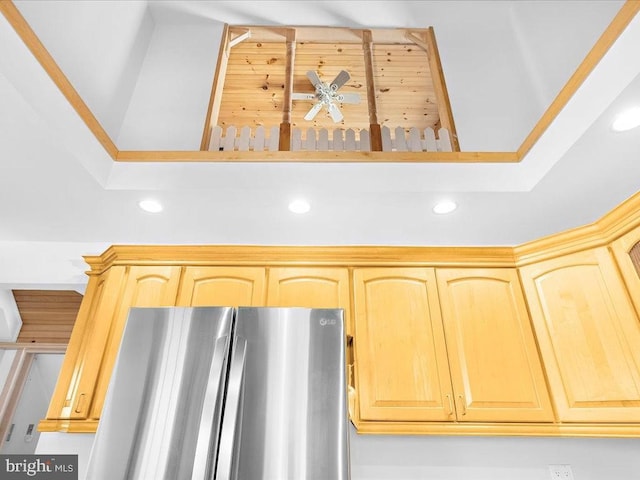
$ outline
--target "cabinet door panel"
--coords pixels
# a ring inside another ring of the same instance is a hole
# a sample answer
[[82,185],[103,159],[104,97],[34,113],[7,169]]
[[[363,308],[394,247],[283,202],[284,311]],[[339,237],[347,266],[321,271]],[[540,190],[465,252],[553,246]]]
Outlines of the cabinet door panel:
[[436,282],[434,270],[429,268],[365,268],[354,270],[354,300],[356,365],[360,415],[361,420],[418,421],[451,420],[454,414],[453,402],[444,336],[438,303]]
[[[90,413],[91,418],[99,418],[113,367],[119,348],[122,335],[130,307],[158,307],[175,305],[180,275],[180,267],[158,266],[131,266],[127,271],[117,310],[111,312],[111,320],[104,319],[104,323],[110,325],[110,330],[101,364],[99,375],[94,385],[95,390]],[[94,351],[93,356],[98,357]]]
[[349,291],[348,270],[344,268],[327,268],[277,267],[270,268],[268,276],[267,301],[267,306],[290,307],[325,308],[343,308],[345,313],[345,320],[347,331],[349,331]]
[[184,271],[181,283],[178,305],[183,306],[260,306],[264,304],[265,288],[265,268],[259,267],[187,267]]
[[640,416],[640,325],[611,257],[606,248],[598,248],[521,268],[522,278],[556,406],[561,421],[614,422],[637,421]]
[[553,421],[553,412],[527,311],[516,271],[512,269],[437,269],[436,273],[453,385],[458,407],[458,421],[490,421],[513,422]]
[[126,267],[113,267],[106,272],[97,277],[92,278],[85,294],[70,340],[69,344],[47,415],[47,419],[86,419],[93,396],[94,386],[100,371],[102,355],[105,348],[109,332],[111,318],[118,305],[118,300]]
[[636,311],[640,316],[640,228],[636,228],[612,243],[611,246],[612,251],[623,278],[628,291],[635,306]]

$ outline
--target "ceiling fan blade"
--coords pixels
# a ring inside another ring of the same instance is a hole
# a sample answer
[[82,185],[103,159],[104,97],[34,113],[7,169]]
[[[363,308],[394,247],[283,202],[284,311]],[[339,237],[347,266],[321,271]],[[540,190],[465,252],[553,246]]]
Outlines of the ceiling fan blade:
[[360,94],[356,93],[342,93],[344,94],[339,94],[335,97],[336,101],[341,102],[339,103],[355,104],[359,104],[361,99]]
[[305,116],[304,119],[308,121],[313,119],[320,110],[322,107],[322,103],[318,102],[311,108]]
[[340,122],[343,118],[343,116],[337,105],[334,103],[330,103],[328,106],[328,110],[330,115],[332,119],[335,123]]
[[313,100],[316,98],[315,94],[311,93],[295,93],[295,92],[291,94],[291,99],[294,100]]
[[317,88],[318,86],[322,84],[322,83],[316,71],[307,71],[307,76],[310,81],[313,85],[313,86]]
[[332,82],[331,81],[330,87],[333,91],[337,90],[347,82],[350,78],[350,76],[348,72],[344,70],[342,70],[335,78]]

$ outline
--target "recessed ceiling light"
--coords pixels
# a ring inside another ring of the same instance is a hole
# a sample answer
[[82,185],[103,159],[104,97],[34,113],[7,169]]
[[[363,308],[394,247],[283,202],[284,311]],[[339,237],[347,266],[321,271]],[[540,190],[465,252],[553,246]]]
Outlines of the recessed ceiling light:
[[151,213],[158,213],[162,211],[163,207],[161,203],[155,200],[151,199],[146,199],[139,202],[139,207],[146,212]]
[[311,208],[309,202],[303,199],[296,199],[291,202],[288,207],[291,212],[298,214],[303,214],[309,212]]
[[622,112],[616,116],[612,124],[611,128],[615,131],[619,132],[629,130],[634,128],[640,126],[640,107],[634,107],[629,109]]
[[442,201],[436,204],[433,208],[434,213],[439,214],[445,214],[453,212],[457,207],[456,203],[452,201],[446,200],[447,201]]

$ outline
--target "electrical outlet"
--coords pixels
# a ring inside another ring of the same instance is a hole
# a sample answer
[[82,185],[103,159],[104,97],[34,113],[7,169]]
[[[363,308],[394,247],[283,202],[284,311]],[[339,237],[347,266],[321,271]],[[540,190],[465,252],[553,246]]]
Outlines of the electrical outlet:
[[554,465],[549,465],[550,479],[553,480],[574,480],[572,470],[570,465],[561,465],[558,464]]

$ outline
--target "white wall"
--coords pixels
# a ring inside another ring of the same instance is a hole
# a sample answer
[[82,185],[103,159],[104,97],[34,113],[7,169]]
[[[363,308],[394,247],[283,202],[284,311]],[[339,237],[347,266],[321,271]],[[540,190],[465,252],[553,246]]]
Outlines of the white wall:
[[[14,342],[18,336],[22,323],[19,312],[12,293],[10,289],[0,289],[0,342]],[[0,377],[0,384],[3,382],[2,377]]]
[[[434,436],[359,435],[352,429],[350,440],[351,466],[351,480],[549,480],[548,464],[571,464],[575,480],[640,480],[640,439],[555,438],[545,437],[458,437]],[[94,436],[90,434],[41,433],[36,453],[79,454],[80,480],[84,478]]]
[[66,0],[49,1],[35,0],[17,0],[15,4],[85,102],[112,139],[117,138],[153,29],[153,21],[147,9],[147,1],[131,0],[124,2],[82,2]]
[[122,150],[199,150],[217,61],[217,56],[224,24],[212,21],[197,21],[199,22],[173,24],[156,22],[151,42],[116,144]]

